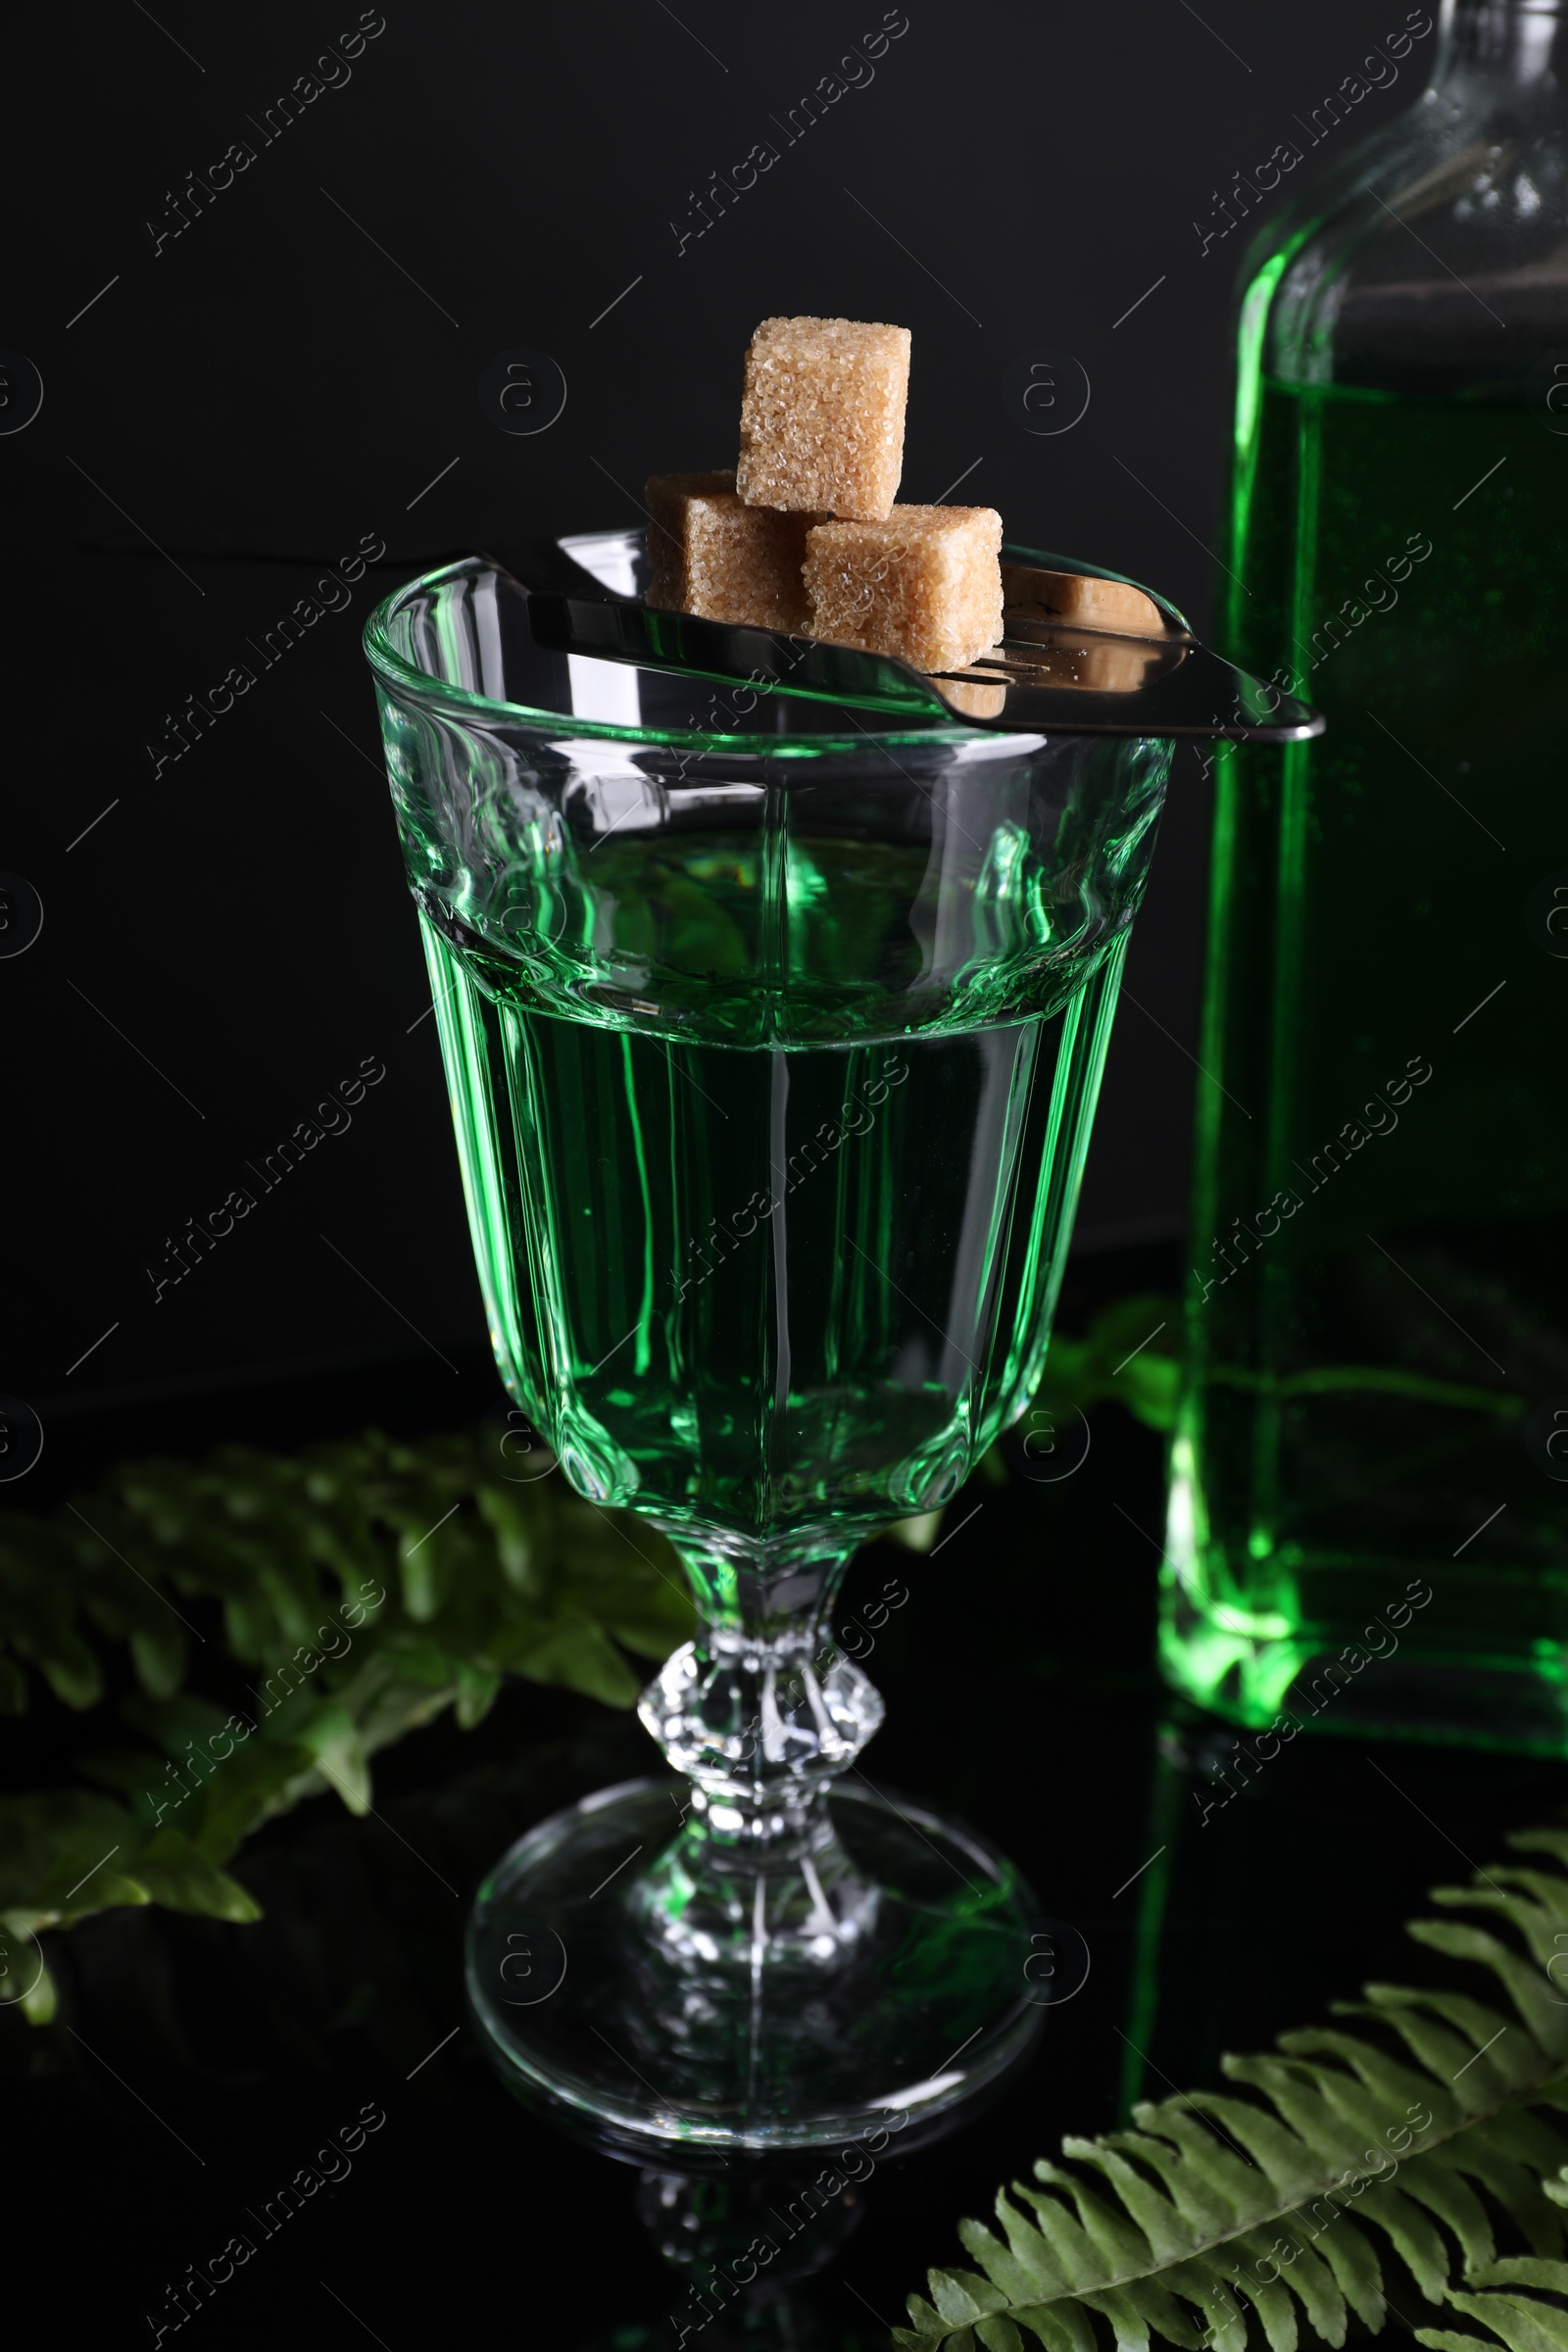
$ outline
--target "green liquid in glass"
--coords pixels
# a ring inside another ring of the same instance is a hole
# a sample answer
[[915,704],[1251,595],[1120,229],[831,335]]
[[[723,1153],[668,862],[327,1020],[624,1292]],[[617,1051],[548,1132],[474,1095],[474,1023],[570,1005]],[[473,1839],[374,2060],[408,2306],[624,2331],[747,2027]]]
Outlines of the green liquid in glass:
[[[1165,1665],[1180,1687],[1257,1725],[1283,1706],[1332,1727],[1412,1729],[1558,1749],[1568,1640],[1562,1494],[1526,1443],[1542,1400],[1568,1401],[1568,1100],[1560,1081],[1568,969],[1548,923],[1554,880],[1568,885],[1568,677],[1559,612],[1568,542],[1568,447],[1521,407],[1269,384],[1239,466],[1228,653],[1265,673],[1279,668],[1329,716],[1327,736],[1284,753],[1228,749],[1220,754],[1207,1017],[1193,1234],[1192,1368],[1175,1448]],[[1387,1643],[1374,1626],[1413,1587],[1430,1592]],[[1364,1671],[1327,1670],[1345,1646],[1391,1653]]]
[[[944,1502],[1038,1381],[1108,1033],[1123,944],[1120,936],[1051,989],[1052,1010],[973,1025],[985,1003],[956,993],[931,1027],[888,1036],[884,995],[868,989],[865,1030],[841,1009],[836,1039],[782,1048],[758,1033],[822,1027],[809,983],[777,992],[764,1022],[755,986],[736,989],[725,1035],[720,988],[705,989],[703,1037],[680,1034],[669,1006],[601,1006],[535,979],[454,921],[422,914],[483,1290],[503,1375],[585,1493],[646,1512],[680,1539],[782,1558],[849,1547],[874,1527]],[[694,936],[722,941],[727,884],[710,840],[701,873],[659,893],[681,906],[688,961]],[[907,939],[907,898],[889,888],[890,935]],[[872,937],[854,950],[860,968],[874,972],[883,944]],[[863,856],[900,878],[897,850]],[[817,939],[811,968],[831,963]]]

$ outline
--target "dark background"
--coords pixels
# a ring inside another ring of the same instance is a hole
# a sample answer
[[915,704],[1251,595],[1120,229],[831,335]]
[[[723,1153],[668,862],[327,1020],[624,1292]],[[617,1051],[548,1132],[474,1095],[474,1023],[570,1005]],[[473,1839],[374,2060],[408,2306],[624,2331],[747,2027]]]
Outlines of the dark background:
[[[2,153],[13,225],[0,340],[42,371],[42,412],[1,442],[10,727],[2,866],[42,895],[43,932],[1,969],[9,1214],[2,1389],[42,1412],[45,1461],[7,1500],[42,1501],[89,1479],[112,1453],[195,1449],[228,1436],[290,1445],[374,1418],[411,1434],[477,1418],[494,1396],[422,966],[397,856],[358,635],[374,599],[436,554],[500,537],[633,523],[645,474],[733,458],[742,350],[760,316],[801,311],[899,320],[915,336],[905,495],[995,504],[1014,539],[1093,559],[1157,585],[1205,628],[1229,433],[1231,235],[1202,253],[1195,223],[1406,15],[1402,0],[929,6],[796,145],[774,126],[883,12],[621,0],[598,11],[386,4],[384,31],[270,145],[253,123],[358,16],[301,5],[224,12],[124,6],[40,12],[12,40]],[[471,1737],[444,1725],[377,1760],[378,1827],[318,1803],[261,1833],[243,1866],[268,1914],[257,1929],[116,1912],[57,1939],[63,2022],[42,2034],[0,2014],[0,2060],[28,2191],[16,2289],[35,2285],[49,2324],[150,2342],[143,2316],[368,2099],[389,2116],[353,2174],[199,2320],[227,2342],[611,2344],[677,2300],[630,2214],[632,2181],[511,2108],[462,2027],[456,1931],[477,1877],[520,1825],[648,1759],[630,1720],[520,1685]],[[1494,1857],[1496,1829],[1560,1801],[1558,1770],[1476,1755],[1372,1766],[1350,1743],[1302,1741],[1207,1827],[1193,1798],[1228,1735],[1174,1719],[1150,1666],[1162,1470],[1159,1440],[1107,1408],[1083,1474],[1057,1491],[1014,1479],[921,1571],[875,1667],[890,1705],[878,1769],[979,1819],[1091,1944],[1093,1975],[1004,2106],[939,2156],[880,2168],[865,2227],[825,2295],[868,2344],[930,2261],[957,2258],[953,2223],[1067,2132],[1108,2129],[1127,2082],[1159,2093],[1313,2014],[1371,1971],[1406,1975],[1396,1924],[1430,1883]],[[1182,756],[1113,1046],[1062,1319],[1177,1280],[1201,948],[1206,802],[1195,756]],[[387,1067],[353,1118],[158,1306],[144,1270],[367,1055]],[[368,533],[388,558],[180,759],[154,770],[169,723]],[[535,437],[505,436],[479,408],[485,363],[518,346],[552,355],[567,380],[565,412]],[[1024,432],[1001,389],[1014,360],[1075,356],[1093,387],[1083,421],[1055,438]],[[785,151],[736,208],[677,252],[698,190],[766,137]],[[155,254],[174,194],[243,138],[256,161]],[[1336,137],[1358,139],[1415,97],[1433,42]],[[74,1726],[46,1708],[27,1730],[33,1786],[71,1754]],[[905,1560],[875,1549],[852,1573],[871,1590]]]
[[[359,633],[373,600],[432,554],[505,535],[633,523],[647,472],[733,461],[742,351],[761,315],[802,311],[900,320],[914,333],[905,495],[991,502],[1015,539],[1095,559],[1158,585],[1204,626],[1229,429],[1229,291],[1243,233],[1200,248],[1219,189],[1267,154],[1405,13],[1396,0],[1328,0],[1259,12],[1231,1],[1129,0],[1115,9],[910,3],[907,31],[792,146],[777,122],[884,14],[876,5],[742,12],[626,0],[596,11],[388,3],[384,30],[269,145],[265,113],[359,18],[354,7],[147,11],[126,5],[34,12],[11,57],[5,145],[13,224],[0,338],[42,372],[42,412],[0,445],[8,521],[9,788],[0,863],[42,895],[44,931],[24,956],[2,963],[12,1240],[1,1388],[39,1408],[57,1446],[82,1397],[109,1401],[136,1384],[357,1359],[483,1339],[439,1069],[417,935],[401,881]],[[1207,800],[1193,754],[1183,754],[1116,1035],[1082,1213],[1083,1246],[1179,1235],[1196,1037]],[[354,1119],[155,1308],[147,1268],[367,1054],[389,1072]],[[389,560],[156,776],[171,715],[208,689],[363,534],[386,541]],[[492,356],[522,345],[554,356],[569,387],[560,420],[532,438],[504,435],[480,411],[476,380]],[[1093,387],[1087,416],[1056,438],[1026,433],[1001,393],[1009,362],[1076,355]],[[769,137],[780,161],[679,252],[696,193]],[[243,139],[256,159],[175,234],[179,191]],[[1434,41],[1335,135],[1357,139],[1416,95]]]

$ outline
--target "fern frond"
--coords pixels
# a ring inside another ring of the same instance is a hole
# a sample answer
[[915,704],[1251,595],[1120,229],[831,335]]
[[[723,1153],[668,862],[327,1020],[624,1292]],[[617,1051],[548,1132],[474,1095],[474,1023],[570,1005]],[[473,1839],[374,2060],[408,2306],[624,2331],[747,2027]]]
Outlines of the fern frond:
[[[1467,2316],[1494,2329],[1494,2335],[1484,2336],[1444,2329],[1417,2329],[1414,2340],[1434,2352],[1498,2352],[1498,2341],[1511,2352],[1568,2352],[1568,2264],[1525,2256],[1488,2264],[1469,2273],[1465,2289],[1446,2288],[1444,2299]],[[1527,2294],[1504,2290],[1526,2288],[1537,2290]]]
[[[893,2340],[906,2352],[1022,2352],[1030,2342],[1054,2352],[1143,2352],[1155,2340],[1192,2352],[1241,2352],[1260,2338],[1270,2352],[1296,2352],[1303,2326],[1328,2345],[1344,2345],[1351,2321],[1376,2333],[1387,2317],[1385,2267],[1392,2254],[1431,2305],[1446,2305],[1494,2332],[1417,2331],[1435,2352],[1568,2352],[1568,2263],[1563,2262],[1568,2193],[1568,1995],[1548,1971],[1568,1950],[1568,1830],[1519,1833],[1514,1849],[1551,1857],[1560,1870],[1506,1865],[1431,1896],[1448,1916],[1410,1923],[1416,1942],[1490,1973],[1492,2000],[1449,1989],[1369,1984],[1361,2002],[1336,2004],[1335,2016],[1364,2021],[1377,2035],[1336,2025],[1284,2034],[1272,2053],[1222,2060],[1231,2090],[1140,2104],[1131,2131],[1063,2142],[1061,2166],[1043,2160],[997,2198],[995,2227],[965,2221],[958,2232],[975,2270],[936,2270]],[[1534,2252],[1498,2260],[1488,2198],[1517,2222]]]
[[[370,1756],[452,1705],[465,1729],[478,1722],[510,1674],[565,1686],[613,1705],[630,1705],[641,1684],[625,1650],[662,1658],[690,1631],[691,1611],[674,1554],[645,1523],[580,1501],[558,1475],[514,1486],[476,1438],[459,1433],[411,1447],[373,1432],[287,1457],[230,1446],[198,1462],[156,1460],[130,1463],[53,1516],[0,1511],[0,1712],[24,1713],[41,1681],[67,1705],[84,1711],[101,1700],[115,1648],[125,1646],[139,1689],[117,1709],[138,1744],[93,1745],[76,1769],[90,1783],[0,1797],[0,1933],[26,1939],[107,1908],[151,1902],[241,1922],[258,1916],[253,1898],[223,1868],[260,1822],[328,1788],[355,1813],[370,1808]],[[199,1653],[213,1695],[185,1689],[201,1608],[223,1634]],[[28,2015],[47,2016],[47,1984]]]

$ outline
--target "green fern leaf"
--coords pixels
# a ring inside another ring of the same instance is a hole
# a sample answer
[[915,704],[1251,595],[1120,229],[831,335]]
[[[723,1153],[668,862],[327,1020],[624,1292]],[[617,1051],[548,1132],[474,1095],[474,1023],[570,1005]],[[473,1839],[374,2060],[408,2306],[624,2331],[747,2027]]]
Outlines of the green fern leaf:
[[[290,1458],[227,1446],[201,1462],[148,1461],[125,1466],[54,1516],[0,1511],[0,1713],[24,1714],[35,1677],[74,1709],[95,1707],[111,1684],[104,1652],[126,1649],[138,1688],[77,1772],[97,1785],[0,1796],[0,1922],[17,1937],[71,1925],[98,1910],[152,1901],[240,1922],[257,1912],[225,1867],[260,1822],[328,1788],[356,1814],[370,1806],[372,1754],[452,1705],[465,1728],[479,1722],[511,1673],[629,1706],[641,1685],[623,1650],[662,1658],[690,1632],[692,1612],[673,1552],[646,1524],[581,1503],[554,1477],[512,1488],[474,1438],[453,1435],[409,1447],[372,1432]],[[221,1707],[184,1689],[187,1671],[222,1672],[219,1648],[191,1620],[220,1608],[227,1650],[248,1694],[235,1717],[232,1674]],[[43,2018],[53,1991],[44,1988],[25,2013]],[[143,1737],[138,1749],[118,1743],[122,1726]]]
[[[1443,2329],[1416,2329],[1415,2340],[1435,2352],[1497,2352],[1496,2338],[1511,2352],[1568,2352],[1568,2263],[1517,2256],[1471,2271],[1464,2289],[1447,2287],[1444,2299],[1469,2317],[1494,2329],[1494,2336],[1479,2336]],[[1499,2291],[1512,2287],[1533,2288],[1539,2293],[1524,2294]],[[1543,2295],[1558,2298],[1553,2301],[1542,2300]]]
[[[1273,2053],[1224,2058],[1223,2072],[1234,2088],[1140,2105],[1132,2131],[1063,2142],[1061,2166],[1043,2161],[996,2199],[997,2228],[965,2221],[958,2231],[974,2271],[934,2270],[894,2341],[907,2352],[1044,2345],[1048,2352],[1142,2352],[1157,2341],[1191,2352],[1243,2352],[1260,2339],[1270,2352],[1295,2352],[1304,2327],[1317,2341],[1342,2346],[1352,2321],[1377,2333],[1389,2310],[1384,2269],[1391,2256],[1426,2299],[1493,2331],[1416,2330],[1438,2352],[1568,2352],[1568,1831],[1544,1829],[1515,1836],[1515,1850],[1548,1856],[1559,1870],[1507,1865],[1432,1895],[1447,1916],[1410,1923],[1413,1940],[1489,1976],[1492,1999],[1463,1990],[1369,1984],[1361,2001],[1335,2006],[1368,2030],[1327,2026],[1284,2034]],[[1511,2216],[1534,2250],[1498,2260],[1488,2199]]]

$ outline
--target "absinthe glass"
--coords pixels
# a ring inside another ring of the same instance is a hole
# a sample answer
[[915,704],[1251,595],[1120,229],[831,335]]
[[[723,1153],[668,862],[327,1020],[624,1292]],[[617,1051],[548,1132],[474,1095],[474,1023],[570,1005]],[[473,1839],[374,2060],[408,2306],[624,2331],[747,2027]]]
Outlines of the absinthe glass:
[[[626,1949],[599,1960],[647,2065],[681,2063],[676,2135],[786,2139],[929,2076],[950,2022],[981,2022],[981,2072],[1032,2028],[1025,1894],[1001,1861],[978,1897],[967,1958],[944,1889],[919,1895],[949,1952],[926,1984],[928,2053],[912,2021],[848,2031],[851,2006],[887,2010],[890,1952],[908,1943],[892,1825],[826,1796],[882,1718],[869,1679],[834,1646],[826,1614],[852,1550],[880,1526],[944,1504],[1039,1379],[1129,924],[1143,887],[1169,760],[1165,744],[988,735],[542,653],[504,575],[469,564],[390,599],[368,632],[401,833],[426,948],[480,1277],[502,1376],[582,1494],[643,1512],[671,1538],[691,1578],[701,1628],[649,1687],[642,1717],[692,1792],[682,1826],[671,1810],[613,1901]],[[585,2080],[555,2016],[495,2024],[523,2085],[627,2122],[639,2102]],[[756,2008],[760,1964],[787,2006],[807,1999],[795,1973],[844,1980],[845,2025],[803,2065],[788,2023]],[[788,2068],[766,2060],[769,2034],[794,2052]],[[928,2100],[957,2096],[961,2067]]]

